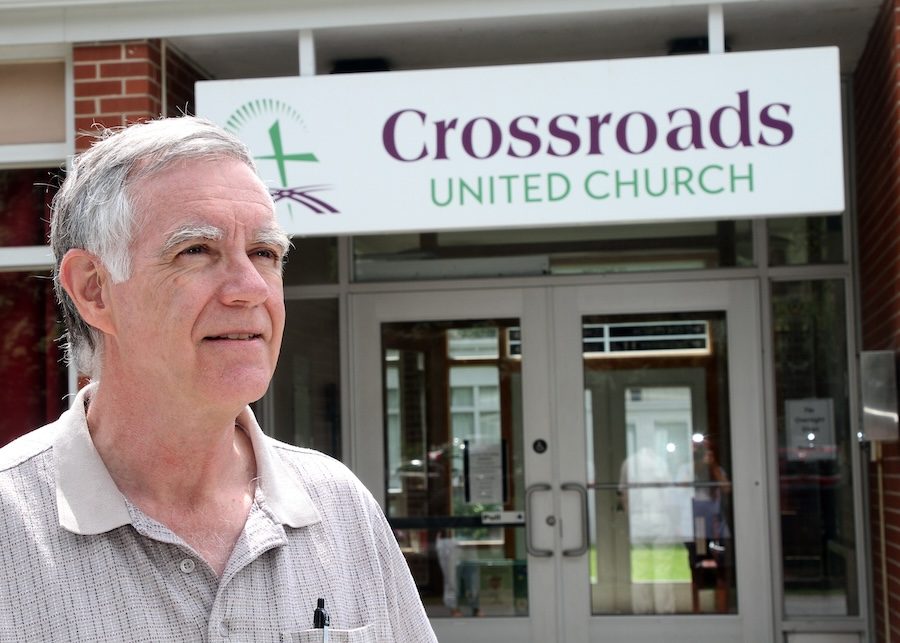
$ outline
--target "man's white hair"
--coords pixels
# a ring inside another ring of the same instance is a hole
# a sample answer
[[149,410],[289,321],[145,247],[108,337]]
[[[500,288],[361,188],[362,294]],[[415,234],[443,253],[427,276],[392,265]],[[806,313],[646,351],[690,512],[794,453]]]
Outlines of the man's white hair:
[[66,356],[79,372],[97,380],[100,375],[100,357],[103,347],[102,333],[85,322],[71,299],[60,284],[59,265],[69,249],[83,249],[97,256],[116,283],[128,280],[131,272],[130,244],[137,233],[136,209],[141,195],[135,193],[138,182],[181,161],[203,159],[213,160],[227,158],[239,160],[255,171],[255,163],[247,146],[237,138],[214,123],[197,117],[185,116],[154,120],[115,129],[105,129],[99,132],[98,139],[89,150],[76,157],[60,189],[53,200],[50,230],[50,243],[55,262],[53,274],[55,292],[62,309],[67,329]]

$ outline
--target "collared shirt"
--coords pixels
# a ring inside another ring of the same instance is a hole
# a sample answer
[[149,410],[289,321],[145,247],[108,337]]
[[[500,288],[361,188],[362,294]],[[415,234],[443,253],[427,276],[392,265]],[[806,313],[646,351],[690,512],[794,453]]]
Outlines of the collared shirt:
[[237,420],[252,440],[257,468],[257,490],[248,518],[221,578],[176,533],[144,513],[120,493],[91,441],[85,415],[85,401],[94,388],[86,387],[59,420],[0,448],[0,641],[302,641],[301,632],[310,629],[317,598],[324,598],[333,631],[350,630],[344,641],[436,641],[404,559],[380,507],[356,477],[342,464],[320,453],[283,444],[264,435],[248,408]]

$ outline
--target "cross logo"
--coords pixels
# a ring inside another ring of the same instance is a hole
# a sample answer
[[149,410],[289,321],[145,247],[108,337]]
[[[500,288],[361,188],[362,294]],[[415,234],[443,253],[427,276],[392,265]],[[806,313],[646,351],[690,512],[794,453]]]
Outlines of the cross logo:
[[[268,115],[278,116],[266,131],[271,152],[253,156],[258,161],[274,161],[278,173],[279,187],[270,187],[270,192],[275,202],[287,201],[287,211],[293,216],[292,203],[301,205],[316,214],[334,214],[340,212],[316,193],[332,189],[331,185],[289,185],[289,163],[319,163],[319,158],[312,151],[296,152],[286,152],[285,147],[299,127],[301,134],[305,128],[299,113],[288,103],[275,99],[257,99],[239,107],[226,122],[226,129],[239,136],[243,133],[251,136],[247,143],[252,144],[254,130],[259,134],[255,137],[257,150],[264,140],[259,129],[260,119]],[[282,131],[282,122],[284,118],[288,127],[288,136],[284,137]]]

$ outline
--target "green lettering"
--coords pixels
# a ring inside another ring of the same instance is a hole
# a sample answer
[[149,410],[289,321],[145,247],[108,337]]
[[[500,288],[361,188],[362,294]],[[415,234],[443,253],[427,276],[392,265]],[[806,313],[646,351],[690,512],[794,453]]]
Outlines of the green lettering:
[[597,200],[609,199],[610,193],[608,192],[600,194],[595,194],[591,188],[591,183],[595,176],[602,176],[609,179],[609,174],[607,171],[599,170],[600,171],[595,171],[587,175],[584,181],[584,189],[588,196]]
[[668,169],[664,167],[662,170],[662,185],[660,190],[655,192],[651,187],[650,174],[650,170],[647,168],[644,169],[644,186],[647,193],[653,197],[658,197],[662,196],[666,193],[668,185]]
[[698,183],[703,191],[709,194],[718,194],[723,192],[725,188],[721,187],[717,189],[710,189],[706,184],[706,174],[711,170],[723,171],[725,169],[720,165],[714,165],[716,164],[706,166],[701,170],[698,176]]
[[753,177],[753,164],[748,162],[747,169],[747,173],[744,175],[738,175],[736,174],[734,165],[730,165],[731,192],[734,193],[736,190],[736,182],[740,180],[747,181],[749,185],[749,192],[754,192]]
[[482,177],[477,177],[477,190],[475,189],[468,183],[461,178],[459,180],[459,187],[460,205],[465,205],[465,195],[467,191],[470,194],[474,200],[481,204],[483,203],[483,199],[482,195],[483,191],[482,181]]
[[535,180],[540,178],[540,174],[526,174],[524,177],[524,191],[525,201],[530,203],[543,201],[540,196],[532,197],[532,193],[539,190],[539,185],[535,183]]
[[693,177],[693,172],[689,167],[681,166],[676,166],[674,170],[675,196],[679,195],[679,188],[683,186],[689,194],[693,195],[694,191],[690,184]]
[[447,198],[442,202],[436,197],[436,179],[432,178],[431,181],[431,199],[433,204],[439,207],[444,207],[450,204],[453,199],[453,184],[452,179],[448,178],[447,181]]
[[506,203],[512,203],[513,201],[512,184],[513,180],[519,178],[518,175],[500,175],[498,178],[506,183],[506,188],[507,196]]
[[[552,202],[561,200],[565,198],[569,195],[571,187],[570,182],[567,176],[559,173],[549,173],[547,176],[547,190],[548,200]],[[562,192],[557,192],[554,188],[554,179],[560,180],[564,187],[563,187]]]
[[633,187],[633,191],[635,199],[639,196],[638,189],[638,173],[636,169],[632,171],[632,181],[622,181],[620,172],[616,169],[615,176],[616,198],[621,198],[621,188],[629,185]]

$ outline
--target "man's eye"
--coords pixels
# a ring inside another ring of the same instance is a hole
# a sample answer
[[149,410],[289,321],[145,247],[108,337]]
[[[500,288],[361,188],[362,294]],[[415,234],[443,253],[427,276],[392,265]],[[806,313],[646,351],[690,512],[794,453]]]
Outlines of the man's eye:
[[261,248],[253,251],[252,256],[275,261],[280,261],[280,254],[270,249]]
[[183,250],[178,254],[187,255],[196,255],[203,254],[207,250],[205,246],[199,245],[191,246]]

